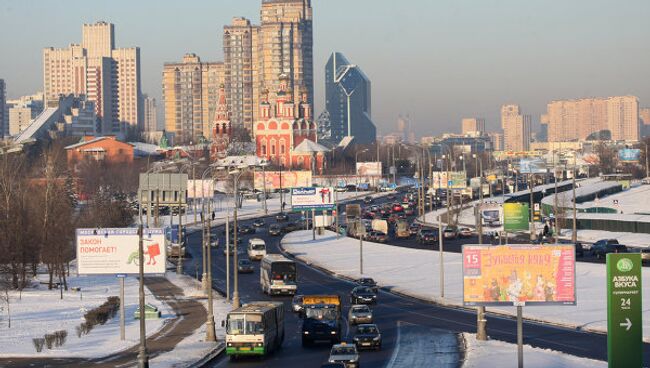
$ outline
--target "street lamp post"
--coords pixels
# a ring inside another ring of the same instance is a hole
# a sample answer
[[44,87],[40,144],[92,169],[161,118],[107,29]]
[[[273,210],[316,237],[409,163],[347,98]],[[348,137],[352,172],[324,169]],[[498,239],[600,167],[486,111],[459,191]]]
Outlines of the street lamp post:
[[[483,202],[483,171],[482,162],[479,158],[477,154],[472,155],[476,160],[476,169],[477,169],[480,182],[479,183],[479,205],[477,213],[477,227],[478,243],[483,244],[482,210]],[[485,318],[485,306],[481,306],[477,308],[477,340],[483,341],[487,340],[487,335],[486,326],[487,322]]]
[[[208,312],[206,322],[206,341],[216,342],[216,336],[214,319],[213,304],[212,279],[211,245],[210,243],[211,237],[211,230],[210,226],[211,218],[210,214],[206,213],[205,202],[206,201],[202,200],[202,211],[201,216],[203,228],[203,240],[202,244],[204,260],[203,279],[204,288],[207,292],[208,298]],[[202,184],[207,173],[211,171],[214,167],[208,167],[204,172],[202,176]],[[210,193],[210,200],[212,197],[212,193]]]
[[572,180],[573,213],[572,232],[572,242],[575,244],[577,241],[577,220],[576,197],[576,154],[574,151],[574,160]]

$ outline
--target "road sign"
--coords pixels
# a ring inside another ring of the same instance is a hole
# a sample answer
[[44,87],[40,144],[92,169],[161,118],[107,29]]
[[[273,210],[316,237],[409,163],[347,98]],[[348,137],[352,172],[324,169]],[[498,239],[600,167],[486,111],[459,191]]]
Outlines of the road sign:
[[609,367],[642,367],[643,362],[642,319],[642,293],[641,254],[611,253],[606,255],[607,271],[607,284],[608,330],[607,338],[608,344],[608,361]]
[[506,203],[503,205],[504,223],[504,230],[509,231],[521,231],[529,229],[529,208],[528,204],[522,203]]

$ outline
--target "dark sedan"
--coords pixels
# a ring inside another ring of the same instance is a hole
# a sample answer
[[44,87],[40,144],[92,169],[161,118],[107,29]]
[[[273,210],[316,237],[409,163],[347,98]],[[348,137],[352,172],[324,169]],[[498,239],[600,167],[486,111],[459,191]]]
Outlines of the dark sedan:
[[254,272],[254,268],[253,264],[250,260],[246,259],[239,259],[238,262],[237,268],[239,273],[252,273]]
[[353,339],[356,346],[358,350],[365,349],[372,349],[379,350],[381,349],[382,341],[381,334],[376,324],[361,324],[357,326]]
[[264,219],[260,218],[256,219],[255,219],[252,224],[256,227],[261,227],[265,226],[265,222]]
[[280,226],[276,224],[272,224],[269,228],[268,233],[272,236],[277,236],[281,235],[282,231],[281,227]]
[[243,225],[239,226],[238,230],[240,234],[254,234],[256,231],[255,227],[246,225]]
[[280,213],[275,216],[276,220],[276,221],[280,222],[284,221],[288,221],[289,217],[286,213]]
[[373,278],[366,277],[362,277],[355,281],[360,286],[362,286],[370,288],[373,292],[377,293],[378,291],[378,286],[376,282]]
[[437,232],[433,230],[421,229],[416,236],[416,241],[421,244],[433,244],[437,242],[438,240],[438,236]]
[[375,304],[377,301],[377,295],[371,288],[364,286],[356,286],[350,293],[350,304]]

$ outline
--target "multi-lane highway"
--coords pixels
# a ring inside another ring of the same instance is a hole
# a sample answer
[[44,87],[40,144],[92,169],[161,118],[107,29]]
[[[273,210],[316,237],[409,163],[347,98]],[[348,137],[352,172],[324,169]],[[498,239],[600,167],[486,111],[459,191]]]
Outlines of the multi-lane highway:
[[[365,367],[386,367],[398,354],[413,353],[411,349],[396,349],[399,335],[408,331],[398,331],[400,325],[411,324],[427,328],[448,330],[454,332],[476,332],[476,316],[474,312],[462,309],[441,307],[416,300],[395,295],[382,291],[377,305],[371,306],[376,321],[382,333],[383,347],[379,352],[361,352],[361,365]],[[224,354],[209,362],[208,367],[240,366],[245,367],[318,367],[328,359],[330,345],[325,344],[306,348],[302,347],[300,331],[301,320],[291,312],[291,297],[275,297],[271,298],[285,302],[286,318],[285,324],[286,336],[282,349],[265,358],[240,359],[231,363]],[[606,360],[606,335],[582,332],[564,328],[527,322],[524,326],[525,344],[593,359]],[[299,263],[298,268],[299,294],[340,294],[344,302],[343,315],[346,316],[349,306],[348,294],[353,286],[350,282],[344,281]],[[259,262],[255,262],[255,273],[239,275],[239,292],[243,302],[272,299],[261,292],[259,282]],[[511,319],[488,315],[488,333],[491,338],[516,343],[516,322]],[[220,246],[212,251],[214,281],[212,286],[225,292],[225,264],[223,226],[212,229],[220,238]],[[268,226],[276,221],[273,216],[265,218],[266,225],[250,235],[242,235],[242,250],[250,236],[265,239],[268,253],[280,253],[280,237],[268,236]],[[188,251],[194,257],[185,262],[185,271],[190,275],[195,276],[195,266],[201,267],[201,231],[189,234]],[[462,242],[471,243],[477,239],[468,239],[448,241],[444,244],[450,251],[459,250]],[[645,343],[645,361],[650,361],[650,345]],[[344,330],[344,338],[352,339],[353,328]],[[414,246],[414,240],[396,242],[402,246]],[[253,220],[244,220],[239,224],[250,225]],[[298,220],[298,215],[291,214],[290,221]],[[234,267],[231,263],[231,292]],[[433,354],[430,350],[420,354]],[[399,341],[405,341],[403,334]]]

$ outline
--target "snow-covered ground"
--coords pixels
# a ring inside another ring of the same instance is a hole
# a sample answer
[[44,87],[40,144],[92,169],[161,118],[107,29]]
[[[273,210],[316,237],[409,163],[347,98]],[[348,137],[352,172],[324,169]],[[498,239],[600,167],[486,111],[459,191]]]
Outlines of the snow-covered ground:
[[[18,291],[10,291],[11,328],[8,328],[7,311],[6,304],[0,315],[0,357],[100,357],[126,349],[139,343],[139,322],[133,316],[138,304],[138,280],[134,277],[125,278],[126,340],[120,341],[120,323],[119,312],[104,325],[96,325],[88,335],[77,336],[76,328],[84,321],[84,313],[103,304],[109,296],[119,296],[119,279],[113,276],[74,276],[74,270],[70,270],[72,275],[68,278],[69,286],[81,288],[81,293],[70,290],[63,293],[63,299],[60,299],[60,290],[47,290],[47,286],[39,283],[47,281],[47,274],[39,274],[34,283],[35,287],[23,290],[21,297]],[[173,311],[164,303],[158,300],[145,288],[146,303],[157,307],[162,313],[162,319],[146,320],[146,330],[148,335],[156,333],[163,325],[166,319],[173,317]],[[32,340],[64,329],[68,332],[65,344],[50,350],[44,347],[42,353],[37,353]]]
[[[482,341],[477,341],[475,334],[463,333],[466,345],[465,363],[461,366],[464,368],[474,368],[493,367],[497,366],[501,368],[517,367],[517,345],[494,340]],[[523,357],[524,361],[524,366],[528,368],[545,368],[549,367],[558,368],[603,368],[607,367],[607,362],[577,357],[551,350],[535,348],[528,345],[524,345]]]
[[[205,324],[195,330],[193,334],[181,341],[172,351],[159,355],[151,360],[152,366],[163,368],[187,367],[198,362],[205,357],[217,353],[224,348],[223,342],[225,339],[225,330],[221,325],[221,321],[225,320],[227,313],[233,308],[228,302],[215,291],[213,294],[213,309],[217,339],[217,343],[205,342],[206,328]],[[178,275],[174,273],[169,273],[166,278],[184,291],[185,297],[200,299],[207,311],[208,302],[201,288],[201,283],[192,277],[185,275]]]
[[[215,197],[212,205],[212,209],[215,213],[215,221],[212,225],[217,225],[225,222],[226,214],[233,215],[234,203],[232,196],[219,195]],[[259,202],[255,199],[248,199],[243,201],[242,206],[238,211],[238,217],[243,219],[263,215],[264,213],[264,201]],[[383,196],[389,194],[384,192],[383,193],[367,192],[359,191],[361,192],[337,192],[337,199],[339,203],[359,197],[362,198],[368,195],[375,197]],[[200,219],[201,205],[197,204],[196,222],[194,214],[194,207],[191,202],[189,211],[183,215],[183,225],[190,225],[200,223]],[[267,210],[268,214],[276,213],[281,211],[281,204],[279,194],[274,193],[271,198],[267,199]],[[174,215],[172,219],[168,215],[164,216],[160,216],[161,226],[168,226],[172,220],[175,224],[178,224],[179,215]],[[283,198],[286,203],[285,211],[291,212],[290,194],[286,193]],[[146,214],[143,214],[143,222],[146,222]],[[153,226],[153,218],[150,218],[150,225]]]
[[640,185],[612,195],[597,199],[594,201],[581,203],[581,207],[606,207],[613,208],[624,214],[650,213],[650,185]]
[[[439,279],[439,253],[427,250],[403,248],[384,244],[364,242],[364,275],[372,277],[383,287],[387,287],[394,291],[423,299],[451,305],[462,306],[462,256],[458,253],[444,252],[445,298],[440,298]],[[602,332],[607,331],[606,267],[601,264],[577,262],[576,267],[577,306],[528,306],[524,308],[524,317],[531,319]],[[312,231],[297,231],[289,234],[283,238],[282,245],[286,251],[295,255],[298,259],[331,271],[337,275],[353,278],[359,278],[359,240],[346,237],[336,238],[335,233],[327,231],[312,242]],[[650,272],[644,272],[643,279],[644,313],[650,313]],[[511,315],[516,315],[516,309],[512,307],[489,307],[489,311]],[[650,319],[645,318],[643,329],[644,340],[650,341]]]

